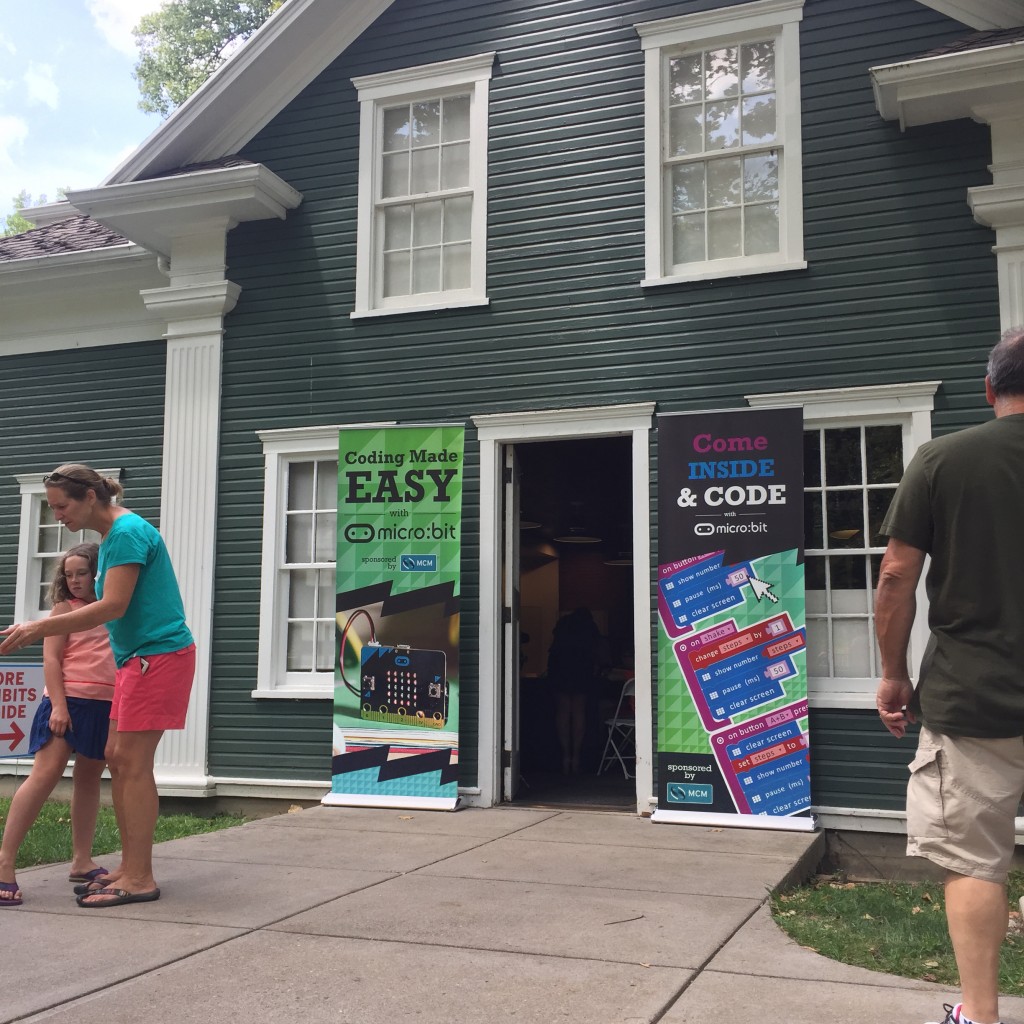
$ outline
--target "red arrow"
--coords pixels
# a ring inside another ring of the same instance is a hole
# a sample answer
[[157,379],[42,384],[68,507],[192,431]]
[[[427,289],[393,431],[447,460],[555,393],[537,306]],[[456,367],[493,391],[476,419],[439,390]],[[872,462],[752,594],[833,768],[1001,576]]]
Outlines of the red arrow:
[[10,724],[11,732],[5,733],[0,733],[0,742],[10,739],[9,749],[13,751],[25,735],[16,722],[12,721]]

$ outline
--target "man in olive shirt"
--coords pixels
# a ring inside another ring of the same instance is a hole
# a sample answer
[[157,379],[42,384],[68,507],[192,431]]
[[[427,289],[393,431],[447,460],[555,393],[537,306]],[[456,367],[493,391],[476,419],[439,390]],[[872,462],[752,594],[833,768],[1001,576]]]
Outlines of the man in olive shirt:
[[[998,1020],[998,957],[1009,919],[1005,883],[1015,841],[1015,816],[1024,786],[1024,328],[1008,331],[990,354],[984,388],[996,419],[931,441],[920,447],[907,469],[880,531],[890,539],[881,567],[874,614],[883,672],[875,700],[883,723],[897,738],[905,735],[907,724],[920,718],[922,725],[907,794],[908,855],[924,857],[944,868],[947,919],[961,979],[962,1003],[948,1009],[944,1024],[995,1024]],[[907,649],[915,611],[915,592],[927,554],[931,559],[926,581],[930,635],[915,691],[908,673]]]

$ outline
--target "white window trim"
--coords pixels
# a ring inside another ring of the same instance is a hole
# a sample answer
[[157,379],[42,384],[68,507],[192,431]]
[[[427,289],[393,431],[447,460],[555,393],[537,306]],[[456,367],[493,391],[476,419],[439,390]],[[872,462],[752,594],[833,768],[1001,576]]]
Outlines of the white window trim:
[[[34,608],[29,596],[38,593],[43,580],[38,572],[39,566],[29,553],[35,550],[36,536],[40,521],[40,511],[45,498],[44,472],[15,474],[21,496],[19,535],[19,556],[16,573],[14,621],[19,622],[45,618],[48,613]],[[96,470],[100,476],[118,479],[121,473],[120,468]]]
[[[486,279],[489,80],[492,76],[496,52],[492,51],[469,57],[390,72],[353,78],[360,105],[358,213],[355,309],[349,316],[354,319],[410,312],[487,305]],[[473,195],[471,226],[471,283],[469,288],[449,293],[427,293],[421,299],[414,295],[402,297],[401,301],[382,306],[376,298],[378,283],[375,205],[381,169],[377,145],[384,102],[448,93],[468,86],[470,90],[470,148],[469,187]]]
[[285,535],[283,510],[286,504],[286,474],[283,470],[287,463],[336,456],[340,430],[361,427],[376,427],[392,425],[394,421],[373,423],[263,430],[256,432],[264,447],[265,470],[263,523],[264,527],[261,561],[259,646],[256,688],[251,693],[251,697],[263,699],[334,699],[334,673],[303,673],[314,685],[289,685],[285,664],[287,607],[286,598],[279,583],[279,566],[283,561]]
[[[941,381],[926,381],[913,383],[745,395],[750,408],[803,407],[805,429],[902,423],[904,457],[906,463],[920,446],[932,437],[931,420],[935,393]],[[817,709],[875,709],[875,695],[878,679],[848,679],[808,677],[808,696],[810,705]],[[922,653],[928,640],[927,603],[923,572],[917,593],[917,613],[911,635],[912,650]]]
[[[799,33],[803,0],[758,0],[752,3],[635,25],[645,56],[645,271],[642,288],[744,275],[805,269],[803,240],[802,149],[801,143]],[[780,180],[780,246],[779,253],[706,261],[683,273],[672,273],[670,233],[666,231],[666,189],[663,172],[666,123],[663,86],[668,57],[685,47],[700,45],[727,37],[740,42],[761,39],[773,34],[776,42],[777,114],[781,141]]]

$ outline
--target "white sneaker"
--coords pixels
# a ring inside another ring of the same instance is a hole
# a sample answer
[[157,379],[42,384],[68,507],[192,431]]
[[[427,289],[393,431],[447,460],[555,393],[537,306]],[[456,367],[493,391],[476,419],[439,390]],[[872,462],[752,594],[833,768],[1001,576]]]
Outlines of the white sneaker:
[[931,1022],[926,1022],[926,1024],[960,1024],[960,1015],[962,1004],[957,1004],[953,1006],[949,1004],[943,1004],[943,1007],[946,1012],[945,1018],[940,1022],[935,1021]]

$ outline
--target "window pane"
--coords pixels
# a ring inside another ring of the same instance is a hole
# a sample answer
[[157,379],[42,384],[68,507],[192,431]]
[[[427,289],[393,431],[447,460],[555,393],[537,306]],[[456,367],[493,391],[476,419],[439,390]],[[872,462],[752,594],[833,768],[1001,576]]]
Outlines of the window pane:
[[439,186],[439,168],[440,150],[438,146],[414,151],[412,155],[412,167],[410,189],[410,194],[423,194],[437,191]]
[[886,489],[872,490],[868,491],[868,501],[869,545],[874,546],[886,546],[887,538],[881,535],[879,531],[896,489],[884,488]]
[[873,675],[871,664],[871,650],[872,642],[867,619],[837,619],[832,622],[833,643],[834,647],[833,655],[836,677],[868,677]]
[[824,432],[826,457],[825,463],[826,477],[826,484],[830,486],[857,484],[862,483],[860,441],[860,429],[855,428],[829,429]]
[[445,189],[457,188],[467,186],[469,182],[469,158],[470,148],[468,143],[460,143],[444,147],[442,151],[441,187]]
[[407,104],[396,108],[385,109],[383,113],[383,137],[382,144],[384,152],[401,151],[407,149],[409,142],[409,108]]
[[810,676],[821,677],[827,677],[831,674],[830,670],[828,652],[828,640],[829,632],[827,620],[809,619],[806,624],[807,632],[807,671]]
[[741,255],[741,232],[742,228],[741,211],[738,207],[708,212],[708,259],[717,259],[733,257]]
[[740,60],[743,92],[748,93],[769,91],[775,89],[775,65],[774,44],[770,40],[740,46]]
[[442,139],[447,142],[470,138],[470,96],[449,97],[443,100],[443,108]]
[[705,177],[705,168],[703,163],[674,166],[671,171],[672,199],[672,212],[676,214],[703,209],[705,205],[704,189]]
[[739,143],[739,103],[731,102],[707,103],[705,115],[706,143],[705,148],[710,151],[736,147]]
[[821,486],[820,464],[820,435],[818,431],[804,431],[804,473],[805,487]]
[[335,570],[317,570],[319,595],[317,613],[318,618],[325,618],[334,616],[336,612]]
[[703,213],[699,213],[673,218],[673,263],[678,264],[693,262],[701,262],[705,260],[705,222]]
[[40,525],[56,525],[56,521],[52,510],[43,497],[40,507]]
[[410,294],[410,279],[411,259],[407,252],[385,254],[383,264],[383,279],[382,292],[385,297]]
[[703,98],[703,81],[702,54],[698,52],[669,59],[669,94],[671,102],[682,103],[698,101]]
[[737,47],[727,47],[706,52],[706,86],[708,99],[716,99],[737,95],[739,88],[739,55]]
[[744,98],[742,105],[742,144],[748,145],[775,141],[777,132],[775,95]]
[[804,498],[805,532],[805,548],[820,549],[824,547],[823,534],[822,497],[820,493],[805,491]]
[[313,496],[314,466],[313,462],[296,462],[290,464],[288,468],[288,510],[311,510],[314,506]]
[[409,195],[409,155],[407,151],[383,156],[383,163],[382,197],[386,198]]
[[436,145],[440,140],[440,99],[413,104],[413,129],[412,144],[413,148]]
[[774,203],[745,207],[744,230],[744,250],[747,255],[763,254],[779,251],[779,220],[778,205]]
[[61,531],[58,525],[52,526],[41,526],[38,535],[38,551],[41,553],[56,552],[61,550],[60,545],[60,537]]
[[707,161],[707,183],[708,207],[735,205],[740,202],[740,176],[741,162],[739,158],[730,158]]
[[902,442],[902,428],[896,424],[891,426],[870,426],[865,428],[867,479],[867,483],[898,483],[902,477],[903,471]]
[[471,247],[467,243],[444,247],[444,290],[469,288],[471,283]]
[[289,589],[288,618],[313,618],[315,614],[315,599],[318,574],[316,570],[296,570],[289,573]]
[[866,566],[866,555],[834,555],[829,557],[829,579],[831,590],[832,612],[866,612],[868,608],[867,597]]
[[286,564],[309,564],[312,560],[313,518],[312,513],[289,514],[286,519]]
[[698,104],[671,108],[669,115],[669,155],[674,156],[688,155],[703,152],[703,122],[702,107]]
[[472,197],[466,196],[446,200],[444,204],[444,217],[443,240],[447,242],[469,240],[471,236],[472,210]]
[[407,249],[411,244],[411,229],[412,207],[407,205],[388,208],[384,210],[384,250]]
[[865,547],[863,515],[863,494],[860,490],[850,491],[826,492],[826,518],[827,546],[831,548],[854,547]]
[[778,162],[777,156],[769,154],[745,157],[743,161],[743,199],[747,203],[773,200],[777,200],[779,195]]
[[[826,590],[826,563],[827,559],[823,556],[806,557],[805,564],[805,585],[808,591],[814,591],[824,594]],[[823,601],[821,607],[814,610],[821,611],[826,609]]]
[[316,463],[317,473],[317,510],[332,510],[337,508],[338,483],[337,462],[333,460],[321,460]]
[[315,515],[315,543],[314,562],[328,562],[335,561],[337,549],[337,537],[336,514],[332,512],[326,512]]
[[311,671],[312,663],[314,628],[313,622],[296,622],[288,624],[287,655],[287,671]]
[[440,245],[427,248],[415,250],[413,254],[413,291],[415,294],[440,291]]
[[439,201],[418,204],[416,208],[414,223],[414,242],[415,246],[434,245],[439,243],[442,237],[441,230],[443,203]]
[[316,627],[317,642],[316,647],[316,671],[331,671],[334,665],[336,628],[333,621],[328,623],[318,623]]

